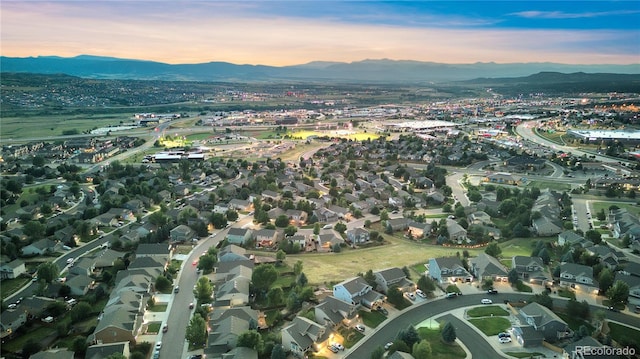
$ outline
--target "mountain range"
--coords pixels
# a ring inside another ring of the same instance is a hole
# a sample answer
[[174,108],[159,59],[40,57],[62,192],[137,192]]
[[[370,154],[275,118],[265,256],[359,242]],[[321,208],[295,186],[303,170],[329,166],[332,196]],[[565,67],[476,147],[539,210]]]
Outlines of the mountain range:
[[2,72],[51,74],[65,74],[84,78],[107,79],[225,82],[314,82],[405,83],[439,83],[451,81],[463,81],[484,78],[522,77],[542,72],[636,74],[640,74],[640,64],[620,65],[574,65],[554,63],[508,63],[504,64],[492,63],[455,64],[381,59],[377,60],[366,60],[348,63],[319,61],[293,66],[239,65],[226,62],[213,62],[194,64],[170,64],[158,62],[86,55],[68,58],[52,56],[26,57],[0,57],[0,68]]

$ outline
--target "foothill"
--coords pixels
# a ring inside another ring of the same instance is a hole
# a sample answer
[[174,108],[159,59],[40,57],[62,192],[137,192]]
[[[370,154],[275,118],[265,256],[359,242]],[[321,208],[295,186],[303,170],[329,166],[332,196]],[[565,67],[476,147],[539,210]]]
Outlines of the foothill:
[[503,94],[498,87],[452,85],[438,89],[380,85],[214,84],[183,82],[61,79],[55,92],[48,81],[60,75],[13,76],[3,80],[0,215],[2,314],[0,320],[2,357],[7,358],[405,358],[577,358],[587,347],[608,354],[632,357],[640,350],[640,137],[638,93],[587,92]]

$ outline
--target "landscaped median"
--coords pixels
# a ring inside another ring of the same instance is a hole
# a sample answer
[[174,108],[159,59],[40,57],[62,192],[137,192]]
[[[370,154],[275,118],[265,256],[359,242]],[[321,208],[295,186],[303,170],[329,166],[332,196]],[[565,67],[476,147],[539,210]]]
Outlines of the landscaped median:
[[472,324],[482,331],[485,335],[490,336],[496,335],[507,330],[512,326],[508,319],[504,318],[509,316],[509,312],[497,305],[493,305],[491,306],[486,306],[476,307],[466,311],[466,316],[472,318],[467,320]]
[[474,318],[482,317],[503,316],[509,316],[509,312],[499,306],[493,305],[491,306],[483,306],[474,308],[466,311],[466,316]]

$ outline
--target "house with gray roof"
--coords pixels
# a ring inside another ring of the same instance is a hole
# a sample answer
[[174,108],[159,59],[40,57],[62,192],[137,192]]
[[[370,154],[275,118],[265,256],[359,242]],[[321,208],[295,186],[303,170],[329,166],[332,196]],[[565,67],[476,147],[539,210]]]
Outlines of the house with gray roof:
[[512,268],[515,268],[518,275],[523,281],[532,281],[541,284],[551,280],[550,276],[546,271],[544,263],[540,257],[520,256],[512,256]]
[[85,359],[105,359],[115,354],[122,354],[126,358],[130,357],[130,350],[129,341],[119,342],[114,343],[100,344],[92,345],[88,347],[85,355]]
[[75,352],[68,350],[64,348],[56,348],[54,349],[50,349],[39,352],[31,355],[28,359],[74,359]]
[[232,315],[227,315],[210,321],[209,326],[210,328],[205,353],[207,356],[216,357],[233,349],[236,348],[238,337],[243,333],[251,329],[251,320],[244,317]]
[[593,276],[593,267],[574,263],[562,263],[560,266],[560,285],[569,287],[586,292],[593,292],[597,293],[598,289],[598,285]]
[[640,305],[640,277],[638,276],[628,274],[628,272],[618,271],[615,275],[614,283],[619,280],[627,284],[629,288],[629,302],[636,305]]
[[429,276],[435,280],[442,284],[450,282],[463,281],[472,281],[472,276],[464,267],[461,261],[458,257],[441,257],[439,258],[433,258],[429,259]]
[[521,323],[525,323],[533,328],[543,336],[545,341],[553,343],[559,340],[573,336],[573,334],[566,323],[557,315],[547,308],[537,303],[533,302],[519,309],[519,315],[521,319]]
[[221,359],[258,359],[258,353],[254,349],[245,347],[237,347],[226,353],[221,354]]
[[582,242],[587,241],[584,237],[571,230],[568,230],[558,234],[557,244],[560,246],[566,246],[564,245],[573,246],[581,246]]
[[17,331],[20,327],[26,323],[27,319],[27,312],[23,310],[17,309],[12,310],[5,310],[0,317],[0,338],[4,338],[8,336]]
[[322,323],[329,328],[333,328],[339,324],[354,318],[357,313],[357,306],[351,303],[346,302],[332,296],[327,296],[323,302],[315,306],[314,310],[315,316],[315,321],[322,324]]
[[415,290],[415,283],[409,280],[404,272],[401,268],[395,267],[385,269],[376,271],[373,272],[377,286],[376,290],[377,289],[386,294],[391,287],[396,287],[402,292]]
[[361,277],[353,277],[337,284],[333,286],[333,296],[343,301],[356,305],[362,305],[371,308],[384,300],[384,295],[374,291],[372,286],[371,286]]
[[0,279],[12,279],[16,278],[22,274],[26,273],[26,269],[25,264],[22,260],[17,259],[10,262],[0,265]]
[[171,242],[176,243],[180,243],[185,242],[193,240],[192,239],[197,237],[196,232],[189,227],[185,225],[179,225],[171,230],[170,233]]
[[237,228],[233,227],[229,229],[226,237],[228,242],[232,244],[240,245],[241,246],[248,243],[252,238],[252,230],[247,228]]
[[506,281],[508,277],[508,269],[496,258],[485,253],[481,253],[477,256],[469,260],[471,274],[472,273],[478,280],[489,279],[496,281]]
[[290,324],[284,327],[281,331],[282,344],[285,350],[298,358],[304,358],[306,353],[311,352],[316,352],[320,348],[322,343],[328,339],[328,332],[324,326],[304,317],[296,316]]
[[[612,355],[607,355],[605,351],[599,352],[603,349],[611,347],[606,346],[590,336],[585,337],[567,345],[563,349],[563,358],[572,359],[617,359],[621,356],[610,354]],[[593,350],[593,354],[588,348],[597,348],[598,351]]]
[[34,242],[20,249],[23,256],[27,256],[42,255],[48,253],[52,253],[58,251],[60,251],[62,247],[62,243],[58,241],[53,241],[47,238],[45,238]]
[[249,304],[249,287],[252,279],[242,276],[236,276],[231,279],[216,285],[216,291],[214,291],[215,306],[241,306]]
[[357,227],[357,228],[350,229],[346,231],[347,238],[352,244],[356,244],[365,243],[369,241],[369,231],[366,229]]
[[105,307],[103,314],[94,331],[88,338],[89,342],[97,344],[114,343],[127,341],[131,344],[135,344],[137,335],[142,323],[142,315],[124,310],[120,310],[120,306],[113,306]]

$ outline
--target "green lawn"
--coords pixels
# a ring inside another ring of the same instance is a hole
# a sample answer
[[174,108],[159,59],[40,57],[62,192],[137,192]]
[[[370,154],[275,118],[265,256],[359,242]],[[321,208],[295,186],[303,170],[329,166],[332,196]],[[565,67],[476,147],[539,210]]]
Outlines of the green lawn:
[[41,326],[27,332],[23,335],[17,336],[15,339],[9,340],[2,344],[2,352],[12,352],[14,353],[22,350],[23,347],[26,342],[31,339],[37,342],[42,338],[45,338],[57,332],[55,326]]
[[439,329],[431,329],[424,327],[422,327],[417,329],[421,339],[425,339],[429,341],[432,350],[432,354],[430,358],[438,359],[461,358],[466,358],[466,353],[460,346],[455,343],[451,344],[447,344],[442,341],[441,337],[441,333]]
[[613,340],[614,340],[621,346],[627,346],[635,348],[637,352],[640,348],[640,331],[617,323],[607,322],[608,326],[610,330],[610,334]]
[[562,297],[572,299],[570,298],[576,299],[575,293],[569,289],[565,288],[559,288],[558,291],[558,295]]
[[377,311],[370,311],[360,310],[358,314],[359,314],[362,319],[364,324],[369,327],[374,328],[376,327],[384,321],[387,317],[381,313]]
[[626,209],[631,213],[637,215],[635,216],[640,216],[640,206],[633,204],[629,203],[617,202],[614,200],[610,201],[594,201],[590,202],[592,210],[593,217],[595,218],[597,213],[602,209],[607,213],[610,206],[614,205],[620,208]]
[[347,348],[351,348],[353,346],[360,340],[364,337],[364,335],[354,329],[350,328],[341,327],[338,331],[339,333],[344,339],[343,345]]
[[532,181],[528,182],[527,187],[531,188],[535,187],[541,189],[549,189],[564,192],[562,191],[567,191],[567,192],[571,190],[571,186],[570,184],[552,181]]
[[147,309],[151,312],[165,312],[167,308],[167,305],[165,304],[161,305],[155,305]]
[[540,237],[536,238],[517,238],[513,239],[500,243],[500,247],[502,250],[502,254],[501,254],[503,258],[510,258],[514,256],[530,256],[538,240],[542,240],[544,242],[552,242],[558,239],[556,237]]
[[562,312],[556,312],[557,315],[566,322],[569,327],[570,328],[575,331],[579,330],[580,326],[585,325],[589,330],[591,333],[595,329],[590,323],[586,321],[581,318],[572,317]]
[[3,301],[7,297],[11,295],[30,281],[30,278],[20,277],[13,279],[6,279],[2,281],[1,288],[1,295]]
[[545,357],[543,353],[535,352],[529,353],[531,352],[505,352],[505,354],[518,358],[529,358],[539,356]]
[[467,311],[467,315],[471,317],[478,317],[501,316],[509,316],[509,312],[498,306],[493,305],[491,306],[486,306],[478,307],[471,309]]
[[277,279],[273,284],[272,287],[279,287],[283,288],[283,289],[292,287],[294,284],[296,279],[294,275],[279,275]]
[[521,281],[518,281],[515,286],[515,289],[519,292],[525,292],[530,293],[532,292],[532,288]]
[[501,317],[491,317],[489,318],[473,319],[469,319],[468,321],[482,331],[485,335],[490,336],[496,335],[501,332],[505,331],[511,327],[509,320]]
[[147,333],[159,333],[161,325],[161,322],[150,322],[147,327]]

